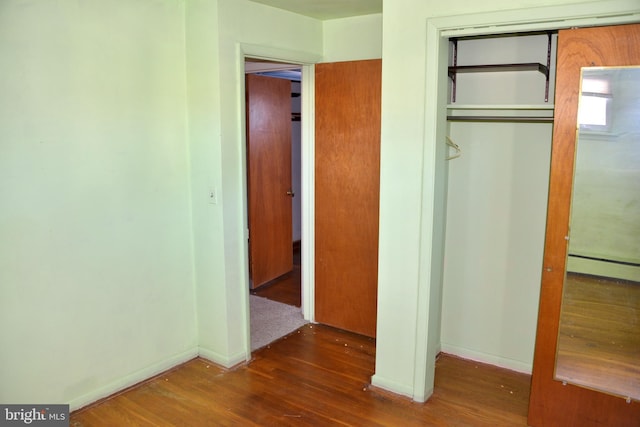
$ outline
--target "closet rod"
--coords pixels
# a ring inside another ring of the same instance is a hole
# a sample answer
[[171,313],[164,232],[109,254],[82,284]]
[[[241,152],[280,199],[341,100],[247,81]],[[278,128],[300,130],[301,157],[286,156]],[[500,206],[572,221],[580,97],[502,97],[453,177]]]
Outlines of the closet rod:
[[554,118],[550,117],[522,116],[468,116],[452,115],[448,115],[447,118],[448,121],[475,122],[509,122],[532,123],[553,123]]

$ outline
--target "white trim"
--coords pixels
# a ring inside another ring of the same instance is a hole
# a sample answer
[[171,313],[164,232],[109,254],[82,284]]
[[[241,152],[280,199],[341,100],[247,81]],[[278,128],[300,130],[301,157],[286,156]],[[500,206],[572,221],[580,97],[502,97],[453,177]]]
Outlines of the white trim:
[[170,369],[197,357],[198,355],[198,348],[193,348],[169,358],[163,361],[159,362],[113,381],[88,393],[74,399],[69,402],[70,410],[74,411],[127,388],[149,379]]
[[450,110],[554,110],[555,106],[554,104],[515,104],[511,105],[507,104],[502,105],[500,104],[447,104],[447,109]]
[[315,322],[315,197],[315,89],[315,65],[306,65],[302,67],[301,104],[301,187],[302,191],[301,214],[301,229],[302,233],[301,250],[302,281],[301,285],[302,289],[302,311],[304,319],[310,322]]
[[285,71],[298,70],[300,67],[300,65],[273,63],[259,62],[255,62],[245,61],[245,74],[264,72],[279,71]]
[[320,55],[312,54],[307,52],[284,49],[269,46],[244,43],[239,43],[243,63],[246,56],[254,58],[278,62],[283,62],[302,65],[313,64],[321,61],[322,57]]
[[397,394],[412,398],[413,394],[414,388],[398,382],[389,379],[383,378],[376,374],[371,377],[371,384],[376,387],[386,390],[391,391]]
[[[301,283],[302,312],[305,319],[314,323],[314,288],[315,284],[314,263],[315,257],[314,246],[314,202],[315,198],[314,157],[314,63],[319,62],[322,57],[304,52],[288,50],[253,44],[238,43],[238,59],[240,63],[241,91],[238,95],[240,103],[242,145],[246,147],[246,128],[245,117],[246,105],[244,93],[244,63],[246,57],[259,58],[276,62],[282,62],[300,65],[302,69],[301,98],[301,199],[301,226],[302,230],[301,253],[302,272]],[[250,331],[249,284],[244,283],[242,292],[245,297],[246,317],[245,339],[246,345],[246,361],[251,359]],[[248,246],[245,251],[245,265],[248,281]],[[246,178],[244,184],[245,197],[243,202],[245,215],[247,205],[246,196]],[[246,177],[246,153],[245,152],[243,166],[243,176]]]
[[[435,173],[438,169],[436,162],[445,160],[437,158],[438,144],[428,145],[423,143],[422,204],[420,223],[420,262],[418,276],[416,332],[416,346],[414,364],[414,384],[412,396],[414,401],[424,402],[432,395],[434,384],[436,348],[438,344],[434,339],[434,333],[439,336],[440,318],[435,321],[431,312],[438,303],[441,307],[441,301],[433,301],[434,296],[439,295],[431,286],[434,268],[434,245],[444,245],[444,241],[434,242],[434,224],[436,213],[435,200],[437,196],[436,186],[440,184]],[[439,120],[446,119],[446,110],[438,107],[448,99],[440,94],[442,77],[437,73],[440,62],[448,59],[448,43],[438,36],[437,28],[428,21],[426,31],[426,48],[434,52],[436,60],[425,62],[425,76],[434,75],[436,79],[425,79],[425,100],[437,100],[437,102],[425,102],[424,139],[430,128],[436,130],[435,141],[444,140],[445,132],[438,125]]]
[[[239,131],[240,139],[239,143],[242,154],[242,185],[243,197],[241,197],[243,218],[242,224],[243,242],[243,256],[242,261],[244,269],[244,276],[245,280],[241,282],[242,307],[244,311],[244,329],[243,333],[244,351],[244,360],[248,362],[251,358],[251,337],[250,314],[250,302],[249,247],[248,243],[249,237],[248,210],[247,172],[246,131],[246,117],[245,58],[251,54],[255,47],[238,43],[236,46],[236,65],[238,70],[236,74],[239,81],[237,85],[237,97],[240,101],[238,114],[240,127]],[[216,356],[218,356],[215,352],[211,352],[209,359],[217,362]],[[227,332],[230,330],[227,324]]]
[[592,259],[587,259],[574,256],[568,254],[566,268],[567,272],[572,272],[576,273],[593,275],[625,280],[629,281],[640,282],[640,267],[633,265],[618,264],[614,262],[609,262],[604,260]]
[[518,372],[522,373],[531,374],[532,370],[532,363],[526,363],[516,360],[494,355],[472,350],[466,348],[445,344],[441,344],[441,349],[442,353],[448,354],[469,360],[492,365]]
[[442,37],[457,37],[477,35],[500,34],[532,31],[555,30],[564,28],[615,25],[636,22],[640,21],[640,9],[636,0],[613,0],[553,6],[536,7],[465,15],[447,16],[430,19],[429,22],[437,28]]
[[199,356],[226,368],[230,368],[237,365],[248,361],[245,352],[241,352],[234,355],[228,356],[224,356],[212,350],[207,349],[203,347],[198,347],[198,356]]

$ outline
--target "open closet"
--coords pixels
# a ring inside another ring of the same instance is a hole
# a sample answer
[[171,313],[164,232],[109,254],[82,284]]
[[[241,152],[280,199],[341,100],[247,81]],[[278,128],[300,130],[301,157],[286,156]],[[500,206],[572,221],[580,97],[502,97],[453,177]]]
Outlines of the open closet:
[[639,418],[640,344],[637,317],[639,306],[638,196],[638,124],[640,80],[640,24],[564,29],[556,33],[535,33],[450,39],[449,93],[447,140],[449,145],[447,211],[441,333],[442,351],[526,372],[533,371],[528,423],[533,426],[598,425],[636,425]]
[[448,185],[441,339],[442,351],[528,373],[532,368],[544,243],[553,123],[555,64],[557,35],[552,32],[532,33],[450,39],[448,126]]

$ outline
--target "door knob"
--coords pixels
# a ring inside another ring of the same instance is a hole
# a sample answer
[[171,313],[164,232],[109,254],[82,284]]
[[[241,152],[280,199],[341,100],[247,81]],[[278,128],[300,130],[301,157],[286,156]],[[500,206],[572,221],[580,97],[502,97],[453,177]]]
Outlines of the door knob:
[[288,196],[293,197],[294,197],[294,192],[292,190],[288,190],[286,193]]

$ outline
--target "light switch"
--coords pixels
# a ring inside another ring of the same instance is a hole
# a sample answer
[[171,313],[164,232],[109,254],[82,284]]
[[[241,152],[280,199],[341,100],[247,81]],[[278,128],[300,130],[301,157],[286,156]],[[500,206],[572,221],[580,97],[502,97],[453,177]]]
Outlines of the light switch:
[[218,202],[217,198],[217,194],[216,189],[212,187],[212,188],[209,189],[208,194],[208,199],[210,204],[212,204],[216,205]]

